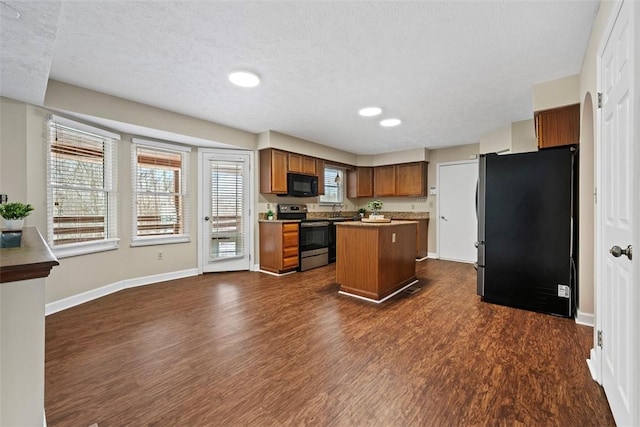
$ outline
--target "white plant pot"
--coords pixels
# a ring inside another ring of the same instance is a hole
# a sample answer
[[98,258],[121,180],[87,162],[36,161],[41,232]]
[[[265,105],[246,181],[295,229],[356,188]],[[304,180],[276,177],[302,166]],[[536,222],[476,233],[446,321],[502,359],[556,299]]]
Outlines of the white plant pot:
[[9,220],[5,219],[5,224],[7,229],[12,230],[20,230],[23,228],[25,219]]

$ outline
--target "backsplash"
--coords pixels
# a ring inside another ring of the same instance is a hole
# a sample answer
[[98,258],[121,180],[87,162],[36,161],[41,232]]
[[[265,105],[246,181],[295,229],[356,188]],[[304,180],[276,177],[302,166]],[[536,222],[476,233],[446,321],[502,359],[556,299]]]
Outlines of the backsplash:
[[[380,214],[388,218],[397,219],[429,219],[429,212],[402,212],[384,211],[380,211]],[[329,219],[336,216],[333,212],[309,212],[307,215],[308,218],[318,219],[325,218]],[[358,211],[344,211],[346,212],[341,212],[340,217],[354,217],[359,216]],[[260,212],[257,220],[267,220],[266,212]],[[368,211],[364,216],[368,216],[371,212]]]

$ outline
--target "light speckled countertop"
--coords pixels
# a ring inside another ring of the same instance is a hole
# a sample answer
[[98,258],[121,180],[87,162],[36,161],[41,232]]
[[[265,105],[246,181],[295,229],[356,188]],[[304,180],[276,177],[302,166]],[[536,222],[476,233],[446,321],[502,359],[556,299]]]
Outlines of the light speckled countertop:
[[363,222],[359,221],[343,222],[336,223],[336,226],[343,226],[370,227],[391,226],[407,224],[417,224],[417,221],[403,220],[393,220],[390,222]]

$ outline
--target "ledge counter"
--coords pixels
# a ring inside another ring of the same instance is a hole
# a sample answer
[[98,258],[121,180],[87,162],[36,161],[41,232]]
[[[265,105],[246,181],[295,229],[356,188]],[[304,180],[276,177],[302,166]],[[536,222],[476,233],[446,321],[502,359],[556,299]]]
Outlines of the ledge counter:
[[392,221],[387,223],[343,222],[336,224],[336,282],[341,285],[340,293],[345,294],[380,303],[416,282],[415,264],[417,221]]

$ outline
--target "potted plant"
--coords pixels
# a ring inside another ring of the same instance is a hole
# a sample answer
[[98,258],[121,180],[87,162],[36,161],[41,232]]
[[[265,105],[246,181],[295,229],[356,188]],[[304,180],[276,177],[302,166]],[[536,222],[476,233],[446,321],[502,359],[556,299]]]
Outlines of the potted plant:
[[270,208],[267,212],[267,219],[269,220],[273,220],[274,218],[274,213]]
[[24,218],[28,216],[34,208],[29,204],[17,202],[0,204],[0,215],[4,218],[7,229],[16,230],[22,229],[24,222]]
[[378,212],[382,207],[383,203],[381,200],[377,199],[370,202],[368,202],[367,206],[371,211],[372,209],[372,215],[371,213],[370,217],[374,217],[378,216]]
[[366,209],[363,207],[362,207],[358,209],[358,212],[360,217],[364,217],[365,212],[366,214]]

